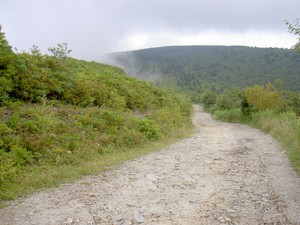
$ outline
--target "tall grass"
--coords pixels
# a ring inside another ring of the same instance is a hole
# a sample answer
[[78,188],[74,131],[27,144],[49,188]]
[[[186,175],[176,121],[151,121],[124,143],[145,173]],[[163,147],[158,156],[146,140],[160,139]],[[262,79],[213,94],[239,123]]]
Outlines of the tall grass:
[[260,112],[255,113],[252,115],[252,119],[249,124],[258,128],[270,134],[280,142],[285,149],[288,157],[290,161],[296,172],[300,175],[300,118],[298,118],[294,112],[283,112],[279,113],[272,110],[268,110]]
[[240,108],[233,108],[235,109],[221,110],[216,110],[214,113],[214,117],[215,115],[216,119],[227,122],[231,122],[238,123],[243,121],[247,119],[248,118],[244,116]]
[[223,121],[230,122],[244,123],[262,130],[267,133],[271,134],[273,137],[279,141],[286,151],[286,153],[292,165],[296,172],[300,175],[300,118],[293,112],[279,112],[275,110],[266,110],[258,112],[255,112],[248,116],[243,115],[240,108],[224,110],[216,110],[213,115],[218,119]]

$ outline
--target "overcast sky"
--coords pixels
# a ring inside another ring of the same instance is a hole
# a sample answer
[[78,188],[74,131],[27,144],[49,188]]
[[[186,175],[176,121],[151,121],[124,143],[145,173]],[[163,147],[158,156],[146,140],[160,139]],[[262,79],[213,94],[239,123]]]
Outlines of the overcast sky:
[[284,20],[292,22],[299,18],[300,0],[0,0],[0,21],[7,38],[11,45],[21,51],[28,51],[35,44],[46,54],[48,47],[52,47],[60,43],[66,42],[72,51],[71,56],[88,60],[97,60],[101,54],[112,52],[170,45],[239,45],[263,47],[278,47],[289,48],[296,43],[296,37],[288,33]]

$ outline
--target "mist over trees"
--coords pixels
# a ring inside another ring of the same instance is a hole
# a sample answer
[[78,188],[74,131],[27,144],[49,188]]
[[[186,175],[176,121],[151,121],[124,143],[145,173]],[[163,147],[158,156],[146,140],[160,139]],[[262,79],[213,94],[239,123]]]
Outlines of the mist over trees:
[[268,82],[274,82],[279,79],[283,82],[283,87],[288,90],[300,90],[300,55],[292,50],[273,48],[259,48],[236,46],[227,47],[223,46],[173,46],[140,50],[128,52],[117,53],[111,54],[112,62],[126,70],[129,75],[149,80],[158,80],[161,85],[173,86],[174,89],[183,89],[184,92],[195,94],[208,89],[217,91],[221,91],[233,86],[243,88],[257,84],[265,84]]

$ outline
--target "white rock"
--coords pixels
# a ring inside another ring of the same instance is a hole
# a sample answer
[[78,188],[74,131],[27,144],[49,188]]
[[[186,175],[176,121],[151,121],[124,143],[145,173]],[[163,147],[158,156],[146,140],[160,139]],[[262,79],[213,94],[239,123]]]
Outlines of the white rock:
[[134,221],[138,223],[143,223],[144,221],[144,219],[142,213],[138,211],[135,211],[134,214]]
[[146,177],[147,179],[153,182],[157,181],[157,177],[153,174],[147,174]]
[[120,215],[119,215],[113,218],[114,223],[115,222],[121,222],[125,219]]
[[71,225],[74,224],[74,219],[72,218],[68,218],[65,224],[67,225]]

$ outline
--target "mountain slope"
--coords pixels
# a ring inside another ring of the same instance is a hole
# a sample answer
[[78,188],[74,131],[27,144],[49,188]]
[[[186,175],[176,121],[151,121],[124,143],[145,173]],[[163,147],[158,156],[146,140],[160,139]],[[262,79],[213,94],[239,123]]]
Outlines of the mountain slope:
[[230,47],[220,46],[176,46],[172,47],[168,47],[154,48],[127,52],[115,53],[109,55],[107,62],[120,66],[133,76],[149,80],[159,80],[169,86],[179,87],[188,92],[197,92],[209,88],[221,90],[231,86],[236,86],[242,88],[256,84],[264,84],[268,82],[273,82],[277,79],[283,80],[283,88],[290,90],[300,90],[300,55],[291,50],[274,48],[258,48],[235,46]]
[[30,53],[15,54],[2,35],[0,41],[0,207],[1,200],[14,198],[42,187],[51,186],[84,174],[89,174],[102,168],[140,154],[133,152],[139,147],[169,137],[190,124],[191,104],[186,97],[161,89],[152,84],[127,76],[122,69],[102,64],[74,59],[62,54],[51,56],[41,54],[37,48],[33,48]]

